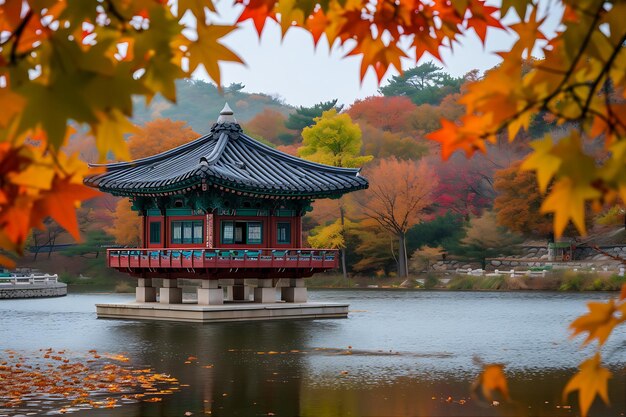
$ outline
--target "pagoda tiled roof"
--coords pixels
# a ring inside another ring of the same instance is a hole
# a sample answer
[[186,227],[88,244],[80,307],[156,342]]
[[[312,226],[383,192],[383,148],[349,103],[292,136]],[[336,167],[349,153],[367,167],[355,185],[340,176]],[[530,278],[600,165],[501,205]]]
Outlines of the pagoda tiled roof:
[[368,181],[359,174],[360,169],[340,168],[311,162],[287,154],[265,145],[245,134],[233,117],[221,117],[208,134],[188,143],[159,154],[132,161],[98,165],[107,169],[104,173],[87,177],[84,182],[103,191],[122,196],[171,194],[203,186],[263,198],[310,198],[333,197],[368,187]]

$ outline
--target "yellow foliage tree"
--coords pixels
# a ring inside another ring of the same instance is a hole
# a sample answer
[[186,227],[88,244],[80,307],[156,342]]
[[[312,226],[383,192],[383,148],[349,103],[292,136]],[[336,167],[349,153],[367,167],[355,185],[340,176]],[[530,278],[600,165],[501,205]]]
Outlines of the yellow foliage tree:
[[[361,156],[361,150],[362,146],[361,131],[358,125],[353,122],[348,114],[338,114],[335,108],[322,113],[322,116],[314,119],[315,125],[303,129],[302,134],[303,140],[302,145],[298,150],[298,155],[306,159],[316,162],[339,167],[356,168],[372,160],[372,156]],[[347,279],[346,253],[345,254],[346,214],[348,197],[341,197],[337,204],[339,223],[341,229],[337,239],[341,239],[340,245],[335,247],[341,248],[342,270],[344,278]],[[323,226],[312,233],[321,233],[326,236],[331,236],[336,230],[336,221],[326,226],[330,229],[325,231]]]

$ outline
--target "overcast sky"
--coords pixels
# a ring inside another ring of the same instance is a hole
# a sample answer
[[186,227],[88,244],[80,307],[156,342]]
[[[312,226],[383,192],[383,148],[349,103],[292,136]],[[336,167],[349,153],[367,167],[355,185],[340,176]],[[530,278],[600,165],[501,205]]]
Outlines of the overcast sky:
[[[318,48],[314,49],[311,35],[301,29],[292,28],[281,42],[280,35],[280,26],[275,22],[268,20],[260,41],[250,20],[224,39],[224,44],[233,50],[246,62],[246,66],[238,64],[221,64],[223,84],[244,83],[246,92],[259,92],[278,95],[289,104],[307,106],[336,98],[343,104],[350,104],[356,99],[376,94],[378,87],[375,74],[370,69],[362,83],[359,79],[360,60],[356,57],[343,58],[347,51],[335,45],[331,52],[324,37],[319,43]],[[485,48],[473,33],[462,39],[460,44],[455,45],[453,51],[446,50],[442,55],[446,69],[451,75],[460,76],[473,69],[485,70],[497,64],[500,60],[493,52],[507,50],[516,38],[503,30],[490,30],[487,37],[488,41]],[[220,22],[233,23],[241,9],[232,6],[229,0],[222,0],[217,3]],[[561,10],[550,5],[547,0],[544,10],[548,10],[548,20],[543,27],[553,30],[561,14]],[[194,78],[210,80],[203,70],[194,72]],[[414,62],[407,60],[403,64],[405,69],[414,66]],[[432,58],[427,54],[420,62],[428,61]],[[398,73],[389,71],[387,78]]]

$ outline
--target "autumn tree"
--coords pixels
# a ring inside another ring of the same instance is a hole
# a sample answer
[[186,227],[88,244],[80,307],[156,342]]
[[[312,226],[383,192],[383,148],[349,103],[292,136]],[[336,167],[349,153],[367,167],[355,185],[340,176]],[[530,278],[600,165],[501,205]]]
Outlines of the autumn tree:
[[494,186],[498,194],[494,201],[494,209],[497,215],[497,220],[499,224],[524,235],[544,238],[551,234],[553,220],[549,215],[540,212],[542,197],[537,185],[536,175],[532,172],[518,170],[522,162],[516,162],[509,167],[496,172]]
[[413,226],[426,218],[427,212],[434,200],[434,193],[438,182],[437,177],[433,169],[423,161],[400,161],[394,158],[390,158],[381,161],[374,167],[366,172],[371,185],[368,190],[362,194],[361,207],[364,215],[374,220],[397,241],[398,246],[397,263],[399,277],[406,277],[408,273],[408,257],[406,251],[406,233]]
[[379,92],[386,96],[406,96],[414,103],[418,105],[423,104],[437,104],[447,95],[459,92],[463,79],[451,76],[440,67],[430,61],[409,69],[398,75],[392,76],[388,84],[380,88]]
[[361,128],[363,143],[363,152],[372,155],[376,158],[382,158],[395,157],[398,159],[418,159],[426,155],[431,148],[431,144],[427,141],[418,139],[409,133],[403,132],[392,132],[373,127],[366,122],[357,122]]
[[128,139],[128,149],[132,159],[138,159],[168,150],[186,143],[201,136],[187,126],[185,121],[173,121],[169,119],[156,119],[146,123],[143,127],[136,129],[135,133]]
[[432,246],[423,246],[413,252],[410,259],[410,269],[418,273],[425,271],[430,271],[434,263],[442,259],[445,250],[440,246],[430,247]]
[[398,250],[398,246],[397,239],[384,228],[375,220],[371,218],[364,218],[353,226],[353,234],[357,239],[354,250],[357,256],[356,262],[352,266],[354,271],[371,275],[384,276],[397,271],[398,260],[397,256]]
[[408,97],[387,97],[373,96],[362,100],[358,100],[354,102],[347,111],[351,118],[359,123],[366,122],[372,126],[384,131],[395,132],[399,132],[405,130],[409,116],[417,107]]
[[120,199],[117,204],[113,217],[112,226],[105,229],[106,232],[113,236],[117,244],[133,247],[138,247],[141,243],[141,235],[142,231],[141,220],[137,213],[131,209],[132,205],[128,199]]
[[245,125],[246,130],[254,136],[259,136],[265,140],[277,145],[286,144],[292,140],[294,135],[285,126],[286,116],[279,112],[270,108],[266,108],[249,121]]
[[479,158],[467,159],[460,155],[456,155],[444,163],[433,163],[436,168],[440,180],[435,194],[437,210],[440,215],[449,212],[460,214],[467,222],[471,215],[480,215],[484,209],[491,207],[495,194],[493,187],[494,166],[490,161]]
[[[348,114],[338,114],[334,108],[323,113],[321,117],[316,118],[313,126],[305,128],[302,132],[303,139],[302,145],[298,150],[298,155],[306,159],[316,162],[339,167],[350,168],[360,167],[371,160],[372,156],[361,156],[362,143],[361,138],[361,132],[358,126],[352,122]],[[338,200],[339,223],[344,242],[339,242],[335,247],[341,247],[343,276],[347,279],[346,253],[345,249],[346,217],[346,198],[342,197]],[[328,231],[318,230],[318,232],[330,236],[334,235]],[[328,228],[336,228],[336,225],[330,224]]]
[[298,107],[294,113],[290,114],[285,123],[286,128],[296,131],[300,131],[315,124],[315,119],[321,117],[324,112],[334,109],[338,112],[342,109],[343,106],[337,106],[338,99],[334,99],[326,102],[320,102],[311,107],[306,107],[302,106]]
[[460,241],[458,246],[452,248],[451,253],[470,260],[475,260],[481,262],[483,270],[486,268],[486,259],[500,256],[509,255],[516,253],[517,249],[515,245],[521,243],[521,238],[498,224],[495,213],[491,211],[486,211],[479,217],[472,217],[465,228],[466,234]]

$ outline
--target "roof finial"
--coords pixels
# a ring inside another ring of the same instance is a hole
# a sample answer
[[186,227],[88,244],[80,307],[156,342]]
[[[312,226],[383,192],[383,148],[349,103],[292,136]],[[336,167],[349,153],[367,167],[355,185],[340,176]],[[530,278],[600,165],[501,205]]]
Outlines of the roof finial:
[[225,103],[225,105],[220,114],[217,121],[218,124],[223,123],[238,123],[233,115],[233,110],[229,107],[228,103]]

